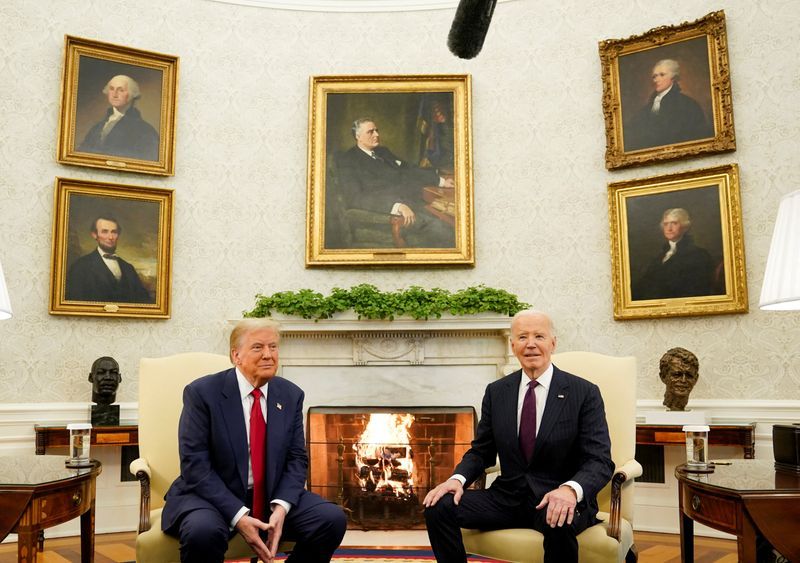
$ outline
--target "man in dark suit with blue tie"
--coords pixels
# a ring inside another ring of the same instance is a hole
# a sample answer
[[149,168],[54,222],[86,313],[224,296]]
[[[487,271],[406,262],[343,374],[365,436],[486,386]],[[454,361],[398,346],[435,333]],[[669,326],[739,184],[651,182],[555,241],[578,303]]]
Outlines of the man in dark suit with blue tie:
[[239,532],[262,561],[273,561],[280,538],[297,542],[287,562],[327,563],[341,542],[346,528],[346,518],[340,507],[305,489],[308,462],[303,429],[303,390],[281,377],[275,377],[278,367],[279,324],[265,319],[246,319],[235,326],[230,339],[231,358],[236,367],[195,380],[185,388],[179,427],[181,474],[168,490],[162,516],[162,531],[180,537],[182,562],[222,562],[229,538]]
[[[597,506],[596,495],[610,480],[614,467],[610,453],[610,442],[602,398],[596,385],[553,366],[550,359],[556,344],[552,321],[546,314],[524,310],[514,317],[511,327],[511,348],[523,368],[488,385],[483,399],[481,415],[475,438],[450,479],[431,490],[424,499],[426,521],[431,542],[437,561],[451,563],[467,561],[459,528],[490,529],[530,527],[544,534],[545,562],[578,562],[577,534],[596,522]],[[494,465],[499,456],[501,475],[486,490],[464,490],[484,474],[485,469]]]

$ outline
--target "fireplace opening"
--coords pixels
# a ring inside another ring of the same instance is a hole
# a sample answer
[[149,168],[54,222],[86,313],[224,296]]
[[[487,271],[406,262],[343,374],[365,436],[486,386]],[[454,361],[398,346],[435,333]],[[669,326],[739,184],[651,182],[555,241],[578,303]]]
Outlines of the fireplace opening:
[[425,529],[422,501],[429,490],[451,476],[454,467],[468,449],[475,433],[476,415],[473,407],[319,407],[309,407],[307,418],[307,441],[309,456],[309,490],[343,506],[348,516],[348,528],[366,530]]

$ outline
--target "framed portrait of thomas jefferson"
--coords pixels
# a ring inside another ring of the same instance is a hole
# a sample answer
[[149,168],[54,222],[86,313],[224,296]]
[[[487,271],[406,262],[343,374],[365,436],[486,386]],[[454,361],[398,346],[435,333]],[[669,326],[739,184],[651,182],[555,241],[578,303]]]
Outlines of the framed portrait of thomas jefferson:
[[469,75],[411,75],[407,76],[319,76],[311,77],[308,166],[306,266],[361,266],[446,264],[474,266],[471,136],[471,84]]
[[614,317],[618,320],[748,312],[748,304],[738,169],[736,163],[717,167],[608,184],[608,189],[612,250],[612,275],[614,299]]
[[613,169],[704,154],[732,151],[736,148],[725,20],[724,11],[712,12],[697,21],[674,26],[662,26],[631,38],[606,40],[599,43],[603,82],[603,107],[607,137],[606,168]]
[[57,178],[55,183],[53,237],[51,267],[50,314],[75,315],[169,318],[170,312],[173,193],[170,189],[114,184],[102,182]]
[[60,163],[161,175],[174,175],[174,160],[178,61],[177,57],[70,36],[66,36],[57,158]]

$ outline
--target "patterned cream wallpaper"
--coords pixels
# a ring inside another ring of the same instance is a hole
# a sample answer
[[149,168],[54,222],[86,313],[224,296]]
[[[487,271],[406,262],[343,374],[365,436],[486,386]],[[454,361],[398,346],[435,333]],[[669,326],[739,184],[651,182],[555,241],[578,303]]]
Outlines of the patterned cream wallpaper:
[[[693,398],[800,399],[800,314],[760,312],[756,306],[779,197],[800,187],[798,75],[800,7],[792,0],[676,0],[672,2],[521,0],[499,4],[482,53],[472,61],[457,60],[445,47],[453,10],[379,14],[291,12],[195,0],[42,0],[6,0],[0,4],[0,132],[0,254],[12,296],[15,318],[0,324],[0,402],[89,401],[88,370],[95,357],[111,354],[120,361],[124,379],[117,399],[135,402],[138,358],[201,350],[225,353],[226,323],[252,306],[255,293],[309,287],[322,290],[369,281],[387,290],[415,284],[456,289],[481,282],[508,289],[555,316],[561,350],[580,349],[637,357],[640,363],[639,398],[658,399],[663,388],[657,377],[657,359],[671,346],[685,346],[701,358],[701,378]],[[304,269],[304,242],[308,82],[312,74],[472,73],[477,266],[473,269]],[[606,184],[612,181],[727,163],[740,164],[750,314],[617,323],[613,320]],[[734,153],[611,173],[604,169],[604,140],[598,40],[638,34],[656,26],[692,20],[718,8],[726,10],[738,150]],[[54,179],[58,176],[174,188],[175,208],[172,319],[162,321],[49,316],[48,310]],[[55,162],[60,80],[65,33],[180,56],[176,175],[165,178],[64,166]]]

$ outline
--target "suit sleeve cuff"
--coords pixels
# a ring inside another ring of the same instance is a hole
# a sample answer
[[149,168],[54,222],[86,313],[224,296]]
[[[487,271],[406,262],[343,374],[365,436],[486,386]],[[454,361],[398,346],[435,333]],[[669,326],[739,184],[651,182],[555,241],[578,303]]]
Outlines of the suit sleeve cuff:
[[570,480],[562,484],[568,486],[574,490],[576,494],[577,500],[578,503],[582,502],[583,498],[583,490],[580,484],[575,481]]
[[466,481],[466,479],[463,475],[459,474],[454,474],[447,480],[452,479],[454,479],[458,481],[464,486]]
[[234,530],[239,520],[245,515],[249,513],[249,508],[245,506],[242,506],[237,513],[236,513],[231,521],[230,526],[231,531]]
[[276,504],[281,506],[285,509],[287,516],[291,508],[291,504],[283,500],[279,499],[273,499],[270,504],[272,505]]

